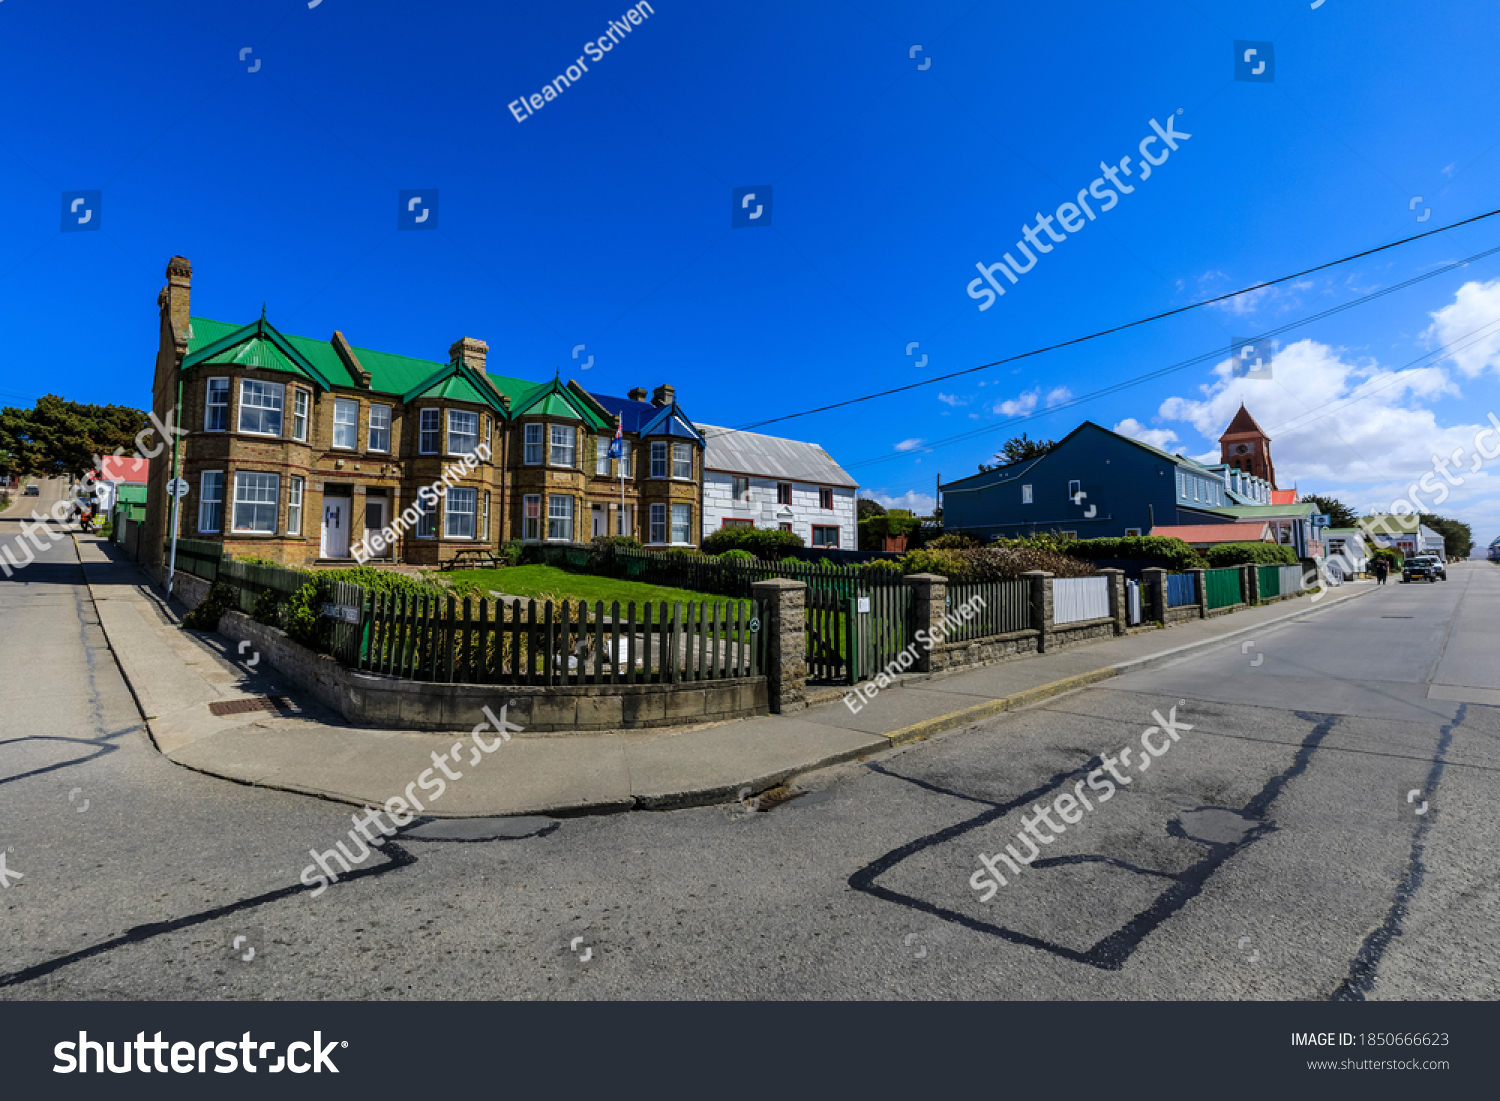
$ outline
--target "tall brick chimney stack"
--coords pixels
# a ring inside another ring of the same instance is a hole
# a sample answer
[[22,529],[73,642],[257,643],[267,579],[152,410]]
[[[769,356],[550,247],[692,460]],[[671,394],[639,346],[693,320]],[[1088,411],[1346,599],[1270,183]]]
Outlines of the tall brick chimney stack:
[[185,349],[187,343],[190,312],[189,303],[192,274],[192,266],[184,256],[174,255],[169,261],[166,272],[168,282],[163,294],[165,301],[161,303],[167,312],[176,342]]
[[450,361],[457,361],[482,373],[486,373],[488,347],[487,342],[473,338],[463,337],[449,348]]
[[642,402],[646,400],[648,391],[644,388],[640,387],[636,387],[629,390],[627,396],[629,400]]
[[667,407],[675,401],[675,388],[668,384],[663,384],[655,388],[651,400],[652,404],[661,407]]

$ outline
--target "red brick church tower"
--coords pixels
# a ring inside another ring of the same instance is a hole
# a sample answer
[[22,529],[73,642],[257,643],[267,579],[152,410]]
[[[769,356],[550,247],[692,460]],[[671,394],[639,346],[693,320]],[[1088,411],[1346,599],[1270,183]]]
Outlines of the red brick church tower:
[[1263,479],[1274,489],[1277,485],[1270,450],[1271,439],[1258,424],[1242,404],[1239,410],[1220,439],[1222,462]]

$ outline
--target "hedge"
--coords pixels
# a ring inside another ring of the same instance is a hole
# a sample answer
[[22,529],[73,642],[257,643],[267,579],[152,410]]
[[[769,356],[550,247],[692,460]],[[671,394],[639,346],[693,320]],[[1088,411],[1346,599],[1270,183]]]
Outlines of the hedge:
[[1268,542],[1241,542],[1221,544],[1209,548],[1203,553],[1211,568],[1231,567],[1247,563],[1297,565],[1300,561],[1292,547]]
[[1144,559],[1159,560],[1178,571],[1206,567],[1205,559],[1186,542],[1178,538],[1154,536],[1127,536],[1123,537],[1106,537],[1075,541],[1064,544],[1065,553],[1075,558]]
[[1037,547],[986,547],[974,549],[920,549],[908,552],[899,560],[903,574],[926,573],[938,574],[953,582],[983,582],[1020,579],[1022,574],[1036,570],[1045,570],[1057,577],[1076,577],[1097,576],[1098,570],[1087,563]]
[[754,527],[734,526],[719,528],[703,540],[702,547],[704,554],[718,554],[733,549],[742,549],[759,558],[775,561],[779,560],[785,552],[806,546],[804,540],[795,532]]

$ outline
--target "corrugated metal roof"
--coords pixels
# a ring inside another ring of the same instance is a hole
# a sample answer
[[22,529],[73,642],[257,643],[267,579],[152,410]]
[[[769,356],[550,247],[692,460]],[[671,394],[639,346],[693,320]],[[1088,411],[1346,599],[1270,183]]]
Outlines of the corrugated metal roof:
[[1268,537],[1269,526],[1265,521],[1221,524],[1158,526],[1151,528],[1149,535],[1177,538],[1189,543],[1217,543],[1271,541]]
[[647,402],[635,401],[630,399],[607,396],[589,391],[590,396],[612,416],[620,416],[623,432],[638,434],[643,426],[659,415],[661,408]]
[[415,397],[430,399],[441,399],[478,404],[488,404],[489,399],[475,388],[474,384],[460,375],[455,374],[420,393]]
[[820,484],[857,488],[858,484],[819,445],[714,426],[700,423],[699,427],[706,441],[704,469]]
[[1296,503],[1288,505],[1271,505],[1263,504],[1251,506],[1229,507],[1200,507],[1200,511],[1247,520],[1264,518],[1269,519],[1308,516],[1316,513],[1316,507],[1309,503]]

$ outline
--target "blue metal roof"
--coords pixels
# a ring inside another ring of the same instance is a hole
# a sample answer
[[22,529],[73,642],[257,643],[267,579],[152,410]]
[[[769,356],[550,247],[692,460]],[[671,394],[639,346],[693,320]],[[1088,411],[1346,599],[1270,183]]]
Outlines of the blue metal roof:
[[620,416],[623,431],[638,434],[643,426],[660,414],[661,408],[646,402],[636,401],[626,398],[606,396],[590,392],[591,397],[612,416]]
[[675,402],[665,407],[645,402],[590,393],[591,397],[612,416],[619,415],[624,432],[645,435],[674,437],[692,440],[702,445],[703,438],[686,414]]

